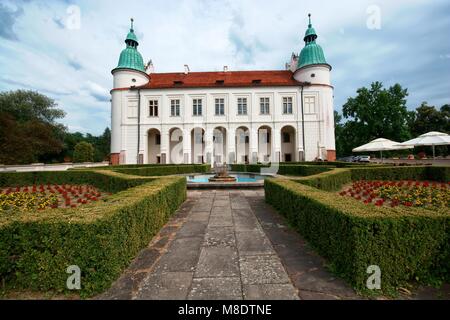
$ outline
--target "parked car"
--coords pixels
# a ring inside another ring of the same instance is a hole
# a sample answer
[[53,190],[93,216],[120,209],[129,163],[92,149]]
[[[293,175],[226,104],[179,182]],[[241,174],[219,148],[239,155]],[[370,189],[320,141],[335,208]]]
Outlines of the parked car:
[[352,160],[352,162],[359,162],[359,160],[360,156],[354,156]]
[[359,156],[358,162],[360,162],[369,163],[370,161],[370,156]]
[[349,156],[347,157],[342,157],[337,159],[338,161],[347,162],[353,162],[353,156]]

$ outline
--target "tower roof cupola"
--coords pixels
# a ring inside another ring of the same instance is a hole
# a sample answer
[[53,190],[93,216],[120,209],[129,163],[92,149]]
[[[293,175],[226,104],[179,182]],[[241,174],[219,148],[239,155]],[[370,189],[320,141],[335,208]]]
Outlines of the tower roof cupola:
[[310,65],[327,64],[323,51],[320,45],[316,44],[316,39],[318,38],[317,34],[311,23],[311,14],[308,14],[309,20],[308,29],[306,30],[304,39],[305,43],[305,47],[301,51],[297,67],[300,68]]
[[125,41],[126,47],[121,53],[119,60],[118,65],[113,71],[119,69],[130,69],[145,72],[145,69],[143,60],[142,55],[138,52],[137,48],[139,44],[138,39],[134,31],[134,19],[131,19],[131,27]]

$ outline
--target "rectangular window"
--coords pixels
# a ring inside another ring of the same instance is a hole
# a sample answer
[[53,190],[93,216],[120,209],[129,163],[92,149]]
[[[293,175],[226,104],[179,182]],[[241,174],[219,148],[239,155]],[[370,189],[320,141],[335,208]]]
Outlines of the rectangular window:
[[158,117],[158,111],[159,113],[158,106],[158,101],[156,100],[150,100],[149,103],[149,117]]
[[285,162],[291,162],[292,161],[292,157],[291,154],[285,154]]
[[283,143],[290,143],[290,134],[286,132],[284,133],[283,134]]
[[202,116],[202,99],[193,99],[193,115],[196,116]]
[[159,134],[157,134],[155,138],[155,144],[157,145],[161,145],[161,135]]
[[270,98],[264,97],[265,98],[260,98],[260,112],[262,115],[266,115],[270,114]]
[[283,113],[286,114],[292,114],[293,112],[293,98],[291,97],[283,97]]
[[178,99],[175,99],[171,100],[171,116],[174,117],[179,117],[180,115],[180,100]]
[[215,114],[218,116],[223,116],[225,113],[225,99],[223,98],[219,98],[215,99]]
[[311,114],[316,113],[315,104],[315,97],[305,97],[304,100],[304,108],[305,114]]
[[247,98],[239,98],[237,99],[238,115],[247,115]]

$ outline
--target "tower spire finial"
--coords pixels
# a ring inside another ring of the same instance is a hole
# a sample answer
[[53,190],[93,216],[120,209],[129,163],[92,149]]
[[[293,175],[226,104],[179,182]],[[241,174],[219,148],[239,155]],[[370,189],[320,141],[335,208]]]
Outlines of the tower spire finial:
[[129,19],[131,20],[131,30],[134,31],[134,18]]
[[311,13],[308,14],[309,20],[309,28],[313,27],[312,26],[311,17]]

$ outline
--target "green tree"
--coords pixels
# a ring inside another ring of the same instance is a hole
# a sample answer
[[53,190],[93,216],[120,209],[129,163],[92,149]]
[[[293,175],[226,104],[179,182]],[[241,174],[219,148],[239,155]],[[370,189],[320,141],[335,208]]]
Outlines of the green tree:
[[450,121],[448,112],[446,110],[448,106],[443,106],[441,110],[437,110],[434,106],[429,106],[427,102],[423,102],[416,110],[413,117],[410,122],[410,131],[413,136],[418,136],[425,133],[432,131],[447,131]]
[[366,143],[374,139],[381,137],[397,141],[402,141],[407,140],[410,136],[408,124],[408,120],[410,116],[406,106],[407,89],[403,89],[398,83],[388,88],[383,88],[382,82],[373,82],[369,88],[361,88],[357,90],[357,96],[349,98],[343,107],[343,116],[347,121],[343,125],[338,144],[343,154],[351,154],[353,148]]
[[74,149],[73,157],[73,161],[77,163],[82,162],[92,162],[94,159],[94,147],[90,143],[83,141],[77,144]]
[[[446,133],[450,133],[450,105],[444,105],[439,110],[434,107],[436,106],[429,106],[427,102],[423,102],[412,114],[409,123],[409,128],[413,138],[432,131],[437,131]],[[436,149],[436,155],[441,155],[445,156],[449,154],[450,150],[449,146],[438,146]],[[418,147],[414,149],[416,153],[420,152],[431,153],[431,147]]]
[[109,161],[110,157],[111,139],[111,132],[109,128],[106,128],[102,135],[97,139],[96,148],[96,157],[97,161]]
[[342,115],[338,113],[340,112],[334,111],[335,130],[336,146],[336,153],[338,157],[346,156],[345,155],[345,151],[344,147],[343,142],[345,139],[343,136],[344,125],[342,122]]
[[0,113],[7,113],[13,116],[16,120],[21,123],[32,120],[37,120],[54,125],[58,125],[54,122],[58,119],[64,118],[65,112],[57,107],[58,106],[53,99],[34,91],[19,90],[0,93]]
[[45,161],[51,155],[57,154],[61,152],[63,146],[62,141],[62,135],[65,130],[64,126],[56,122],[56,120],[62,118],[65,114],[52,99],[33,91],[29,91],[17,90],[19,91],[6,92],[0,93],[0,163],[7,164],[26,164],[39,161]]

